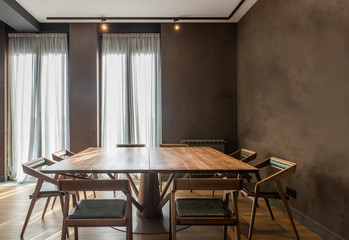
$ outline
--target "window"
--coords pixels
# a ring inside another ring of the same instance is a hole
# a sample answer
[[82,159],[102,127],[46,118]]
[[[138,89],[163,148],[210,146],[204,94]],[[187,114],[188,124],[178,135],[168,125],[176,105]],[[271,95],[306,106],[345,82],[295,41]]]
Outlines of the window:
[[101,147],[115,147],[116,144],[125,143],[143,143],[149,146],[157,146],[161,140],[161,100],[160,87],[161,83],[160,78],[160,34],[103,34],[102,47],[102,70],[101,93]]
[[69,148],[68,90],[67,89],[67,38],[65,34],[9,34],[8,63],[8,113],[9,117],[8,122],[8,174],[12,180],[16,179],[23,182],[25,176],[22,171],[21,163],[43,156],[50,158],[52,152],[56,151],[62,148]]

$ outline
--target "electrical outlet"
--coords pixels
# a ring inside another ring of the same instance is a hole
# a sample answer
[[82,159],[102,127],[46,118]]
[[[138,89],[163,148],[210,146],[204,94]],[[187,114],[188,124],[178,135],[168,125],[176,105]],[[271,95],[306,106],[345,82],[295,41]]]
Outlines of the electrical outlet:
[[296,198],[297,197],[297,193],[296,190],[292,189],[288,187],[286,187],[286,194],[290,196],[291,197]]

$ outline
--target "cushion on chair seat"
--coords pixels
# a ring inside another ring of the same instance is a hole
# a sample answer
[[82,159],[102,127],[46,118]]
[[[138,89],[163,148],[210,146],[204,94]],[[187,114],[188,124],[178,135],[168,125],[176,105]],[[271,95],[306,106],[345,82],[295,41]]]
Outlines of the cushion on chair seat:
[[70,215],[69,214],[69,219],[91,219],[98,218],[96,219],[111,218],[123,218],[125,214],[126,201],[121,199],[89,199],[85,200],[81,200],[72,211]]
[[40,190],[40,194],[58,193],[58,189],[57,185],[55,185],[51,183],[45,182],[42,186]]
[[232,215],[230,211],[227,208],[224,203],[221,199],[215,199],[193,198],[184,198],[182,199],[176,199],[175,203],[178,216],[181,217],[231,217]]
[[[270,184],[267,184],[262,186],[261,185],[259,193],[262,194],[268,194],[279,195],[278,191],[277,190],[274,186]],[[249,194],[254,194],[255,187],[256,183],[244,182],[243,181],[243,185],[242,190]]]

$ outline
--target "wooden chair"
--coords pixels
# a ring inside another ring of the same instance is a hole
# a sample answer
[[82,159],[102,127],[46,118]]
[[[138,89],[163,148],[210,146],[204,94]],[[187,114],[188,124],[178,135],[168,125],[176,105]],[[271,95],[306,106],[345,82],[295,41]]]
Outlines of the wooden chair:
[[76,154],[68,150],[64,149],[61,150],[57,151],[51,154],[52,155],[52,159],[59,162],[60,161],[64,160],[64,159],[74,155]]
[[[227,240],[227,226],[231,225],[235,227],[236,240],[240,240],[240,231],[238,211],[237,203],[238,193],[242,186],[242,180],[238,179],[174,179],[172,185],[170,205],[170,214],[171,218],[170,231],[170,240],[176,240],[176,225],[224,225],[224,240]],[[175,194],[177,190],[192,190],[190,189],[199,190],[228,190],[232,191],[233,206],[232,210],[228,208],[229,197],[229,193],[226,194],[224,200],[212,198],[188,198],[176,199]]]
[[[159,147],[167,148],[180,147],[188,147],[188,144],[160,144]],[[163,173],[159,173],[158,175],[159,183],[159,189],[161,193],[163,189],[162,188],[162,184],[164,175]],[[168,179],[170,179],[170,175],[167,175]]]
[[[55,152],[51,154],[53,160],[59,162],[72,156],[76,154],[75,153],[69,150],[63,149],[60,150]],[[85,178],[92,178],[94,177],[90,174],[78,174],[78,176],[81,176]],[[51,207],[51,209],[53,209],[56,201],[57,197],[55,197]],[[78,192],[76,192],[78,200],[80,200],[80,197]],[[83,192],[85,200],[87,197],[87,196],[86,192]],[[59,177],[62,179],[63,179],[67,178],[64,176]],[[96,197],[96,193],[94,191],[94,197]],[[49,198],[47,201],[49,202]]]
[[291,162],[274,157],[270,157],[259,163],[254,166],[258,168],[263,168],[269,166],[279,171],[263,179],[262,180],[258,172],[256,175],[258,183],[243,182],[242,193],[252,199],[253,199],[252,211],[248,236],[248,240],[252,239],[253,227],[259,198],[264,198],[271,217],[274,221],[274,217],[272,213],[268,199],[280,199],[284,206],[287,216],[288,216],[296,236],[299,240],[299,236],[291,213],[287,202],[288,196],[284,192],[280,180],[285,177],[295,173],[296,169],[296,163]]
[[42,218],[44,218],[49,202],[50,198],[58,196],[60,197],[61,206],[63,211],[63,200],[62,195],[59,194],[58,187],[58,180],[57,182],[58,174],[54,178],[48,177],[50,176],[44,174],[39,171],[42,167],[51,165],[56,163],[53,161],[42,157],[22,164],[23,172],[38,179],[34,192],[31,196],[30,194],[31,201],[25,221],[23,226],[22,231],[20,236],[23,237],[32,212],[34,207],[37,200],[41,198],[47,198],[47,200],[42,214]]
[[[256,159],[257,155],[258,154],[254,151],[242,148],[228,155],[231,156],[234,158],[246,163]],[[249,182],[250,182],[252,177],[247,173],[239,174],[233,173],[225,174],[221,173],[217,173],[216,172],[215,177],[222,178],[241,178],[245,179]],[[212,191],[212,196],[214,196],[214,191]]]
[[[130,183],[132,189],[137,197],[138,197],[139,192],[136,186],[129,173],[127,173],[125,174]],[[125,147],[128,148],[134,148],[145,147],[145,144],[117,144],[116,147],[119,148]],[[116,177],[117,173],[116,175],[115,173],[115,179]]]
[[[128,180],[87,180],[83,181],[67,180],[59,180],[59,191],[61,192],[62,196],[65,195],[65,202],[63,214],[64,214],[61,239],[65,240],[68,227],[74,227],[75,240],[78,240],[78,227],[90,227],[113,226],[126,226],[126,240],[133,240],[132,229],[132,198]],[[126,200],[120,199],[91,199],[81,200],[77,203],[75,195],[73,195],[73,209],[69,214],[69,209],[70,193],[76,191],[122,191],[126,196]]]

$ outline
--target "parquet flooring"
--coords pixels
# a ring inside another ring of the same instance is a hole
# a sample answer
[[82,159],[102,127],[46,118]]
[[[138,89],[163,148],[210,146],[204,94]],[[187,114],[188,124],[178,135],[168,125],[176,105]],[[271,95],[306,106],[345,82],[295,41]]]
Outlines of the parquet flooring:
[[[30,202],[28,195],[32,193],[34,188],[34,184],[18,185],[0,184],[0,239],[12,240],[13,239],[20,239],[20,233]],[[287,216],[277,208],[272,206],[276,221],[272,221],[265,206],[264,201],[260,201],[260,207],[257,211],[253,240],[283,240],[296,239],[292,230]],[[46,199],[42,199],[37,202],[30,221],[23,239],[28,240],[38,240],[43,239],[52,240],[56,240],[60,239],[62,215],[59,202],[55,206],[53,210],[49,209],[43,221],[41,218],[42,210]],[[223,239],[223,231],[222,227],[198,226],[192,226],[177,233],[177,240],[208,240]],[[113,229],[109,228],[79,228],[79,238],[83,240],[94,240],[98,239],[109,240],[109,239],[118,240],[125,239],[125,233]],[[250,213],[252,201],[239,195],[239,204],[238,202],[242,239],[247,239],[247,234],[249,225]],[[321,238],[296,221],[296,224],[301,240],[315,240]],[[169,239],[168,234],[146,235],[134,234],[134,240],[165,240]],[[202,196],[211,194],[209,192],[181,192],[180,196],[193,195],[198,195]],[[233,230],[229,228],[228,232],[230,239],[235,239]],[[97,193],[98,198],[104,194],[108,197],[113,197],[113,193]],[[74,239],[73,234],[69,239]],[[89,193],[91,198],[93,193]],[[219,192],[215,195],[219,196]]]

